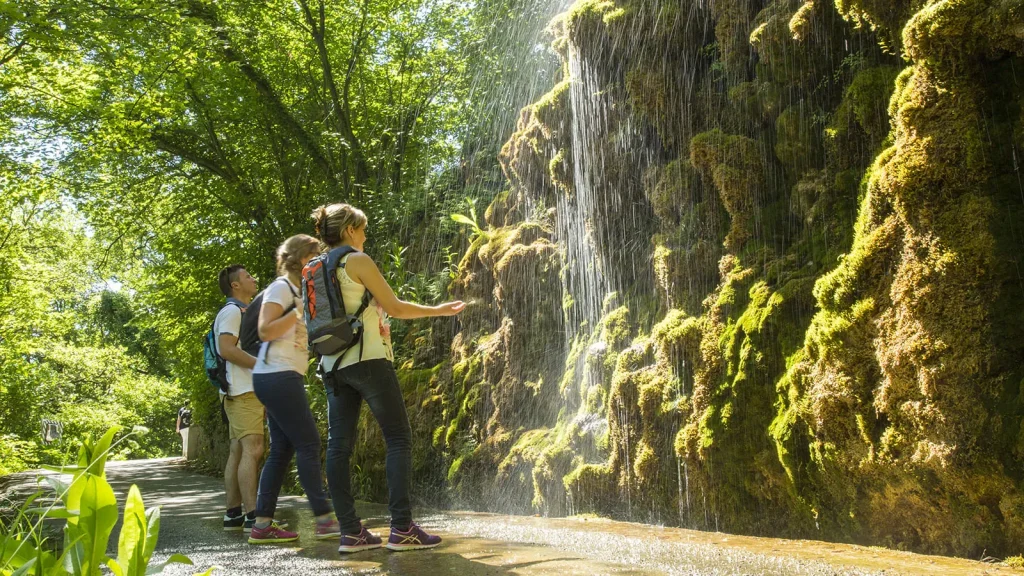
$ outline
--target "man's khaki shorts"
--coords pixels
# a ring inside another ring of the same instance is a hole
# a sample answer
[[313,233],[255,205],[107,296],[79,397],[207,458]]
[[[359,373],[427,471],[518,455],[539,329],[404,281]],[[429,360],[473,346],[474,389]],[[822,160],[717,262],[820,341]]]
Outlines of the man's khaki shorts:
[[252,434],[264,434],[265,408],[252,391],[235,396],[225,396],[224,401],[224,408],[227,415],[231,440],[240,439]]

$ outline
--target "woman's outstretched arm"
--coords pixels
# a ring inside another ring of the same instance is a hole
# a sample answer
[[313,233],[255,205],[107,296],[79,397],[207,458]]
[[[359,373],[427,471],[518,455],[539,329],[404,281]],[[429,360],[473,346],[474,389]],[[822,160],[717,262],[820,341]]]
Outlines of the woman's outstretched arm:
[[464,303],[460,301],[450,302],[434,306],[427,306],[398,299],[393,290],[381,274],[373,260],[367,254],[359,253],[349,257],[346,263],[346,271],[351,278],[365,286],[388,315],[398,319],[411,319],[435,316],[452,316],[459,313],[464,307]]

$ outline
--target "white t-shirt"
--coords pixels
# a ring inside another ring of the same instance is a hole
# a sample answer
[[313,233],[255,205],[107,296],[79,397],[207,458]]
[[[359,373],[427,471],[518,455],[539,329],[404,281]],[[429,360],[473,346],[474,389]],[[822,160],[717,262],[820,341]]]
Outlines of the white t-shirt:
[[[214,323],[214,332],[217,341],[218,353],[220,352],[220,335],[225,334],[232,335],[237,339],[240,334],[240,325],[242,318],[242,313],[238,306],[233,304],[227,304],[219,312]],[[252,376],[252,370],[226,361],[226,377],[229,384],[229,396],[235,396],[253,391]]]
[[285,275],[275,280],[265,291],[263,297],[263,307],[270,303],[276,303],[286,310],[292,308],[288,313],[297,315],[297,322],[283,336],[270,342],[262,343],[253,374],[264,374],[290,371],[305,374],[308,367],[307,333],[302,312],[302,302],[299,290]]

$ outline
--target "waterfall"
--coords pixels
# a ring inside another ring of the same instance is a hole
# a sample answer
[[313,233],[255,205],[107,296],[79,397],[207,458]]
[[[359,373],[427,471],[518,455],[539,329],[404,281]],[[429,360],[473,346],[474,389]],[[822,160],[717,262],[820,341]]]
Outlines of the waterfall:
[[606,162],[601,141],[607,131],[607,107],[600,97],[596,73],[581,57],[577,48],[570,44],[569,54],[572,149],[574,192],[558,194],[557,219],[557,239],[564,258],[563,263],[565,291],[573,303],[565,309],[568,350],[583,330],[593,330],[601,316],[603,299],[610,292],[611,288],[596,247],[595,229],[593,224],[598,202],[599,187],[604,183],[604,170]]

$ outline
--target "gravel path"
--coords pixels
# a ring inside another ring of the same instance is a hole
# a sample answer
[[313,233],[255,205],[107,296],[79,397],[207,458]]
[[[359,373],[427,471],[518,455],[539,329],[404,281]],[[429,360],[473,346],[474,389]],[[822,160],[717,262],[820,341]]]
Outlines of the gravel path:
[[[446,538],[442,546],[434,550],[396,553],[381,549],[340,557],[334,541],[316,541],[312,535],[312,518],[303,498],[282,497],[277,517],[287,519],[301,534],[295,545],[249,546],[240,532],[224,532],[220,525],[223,501],[221,481],[188,471],[178,459],[108,462],[107,475],[121,501],[132,483],[139,485],[147,507],[162,506],[162,523],[157,552],[160,561],[172,553],[186,553],[195,563],[195,567],[173,566],[166,573],[172,575],[192,574],[213,565],[223,567],[217,574],[257,575],[380,574],[407,575],[591,575],[595,574],[764,575],[903,574],[940,575],[1024,575],[1024,572],[1002,566],[942,557],[918,555],[875,548],[820,542],[747,537],[596,519],[554,519],[461,512],[419,513],[418,523]],[[361,503],[359,511],[369,529],[387,538],[387,512],[383,506]],[[111,546],[116,550],[116,531]]]

